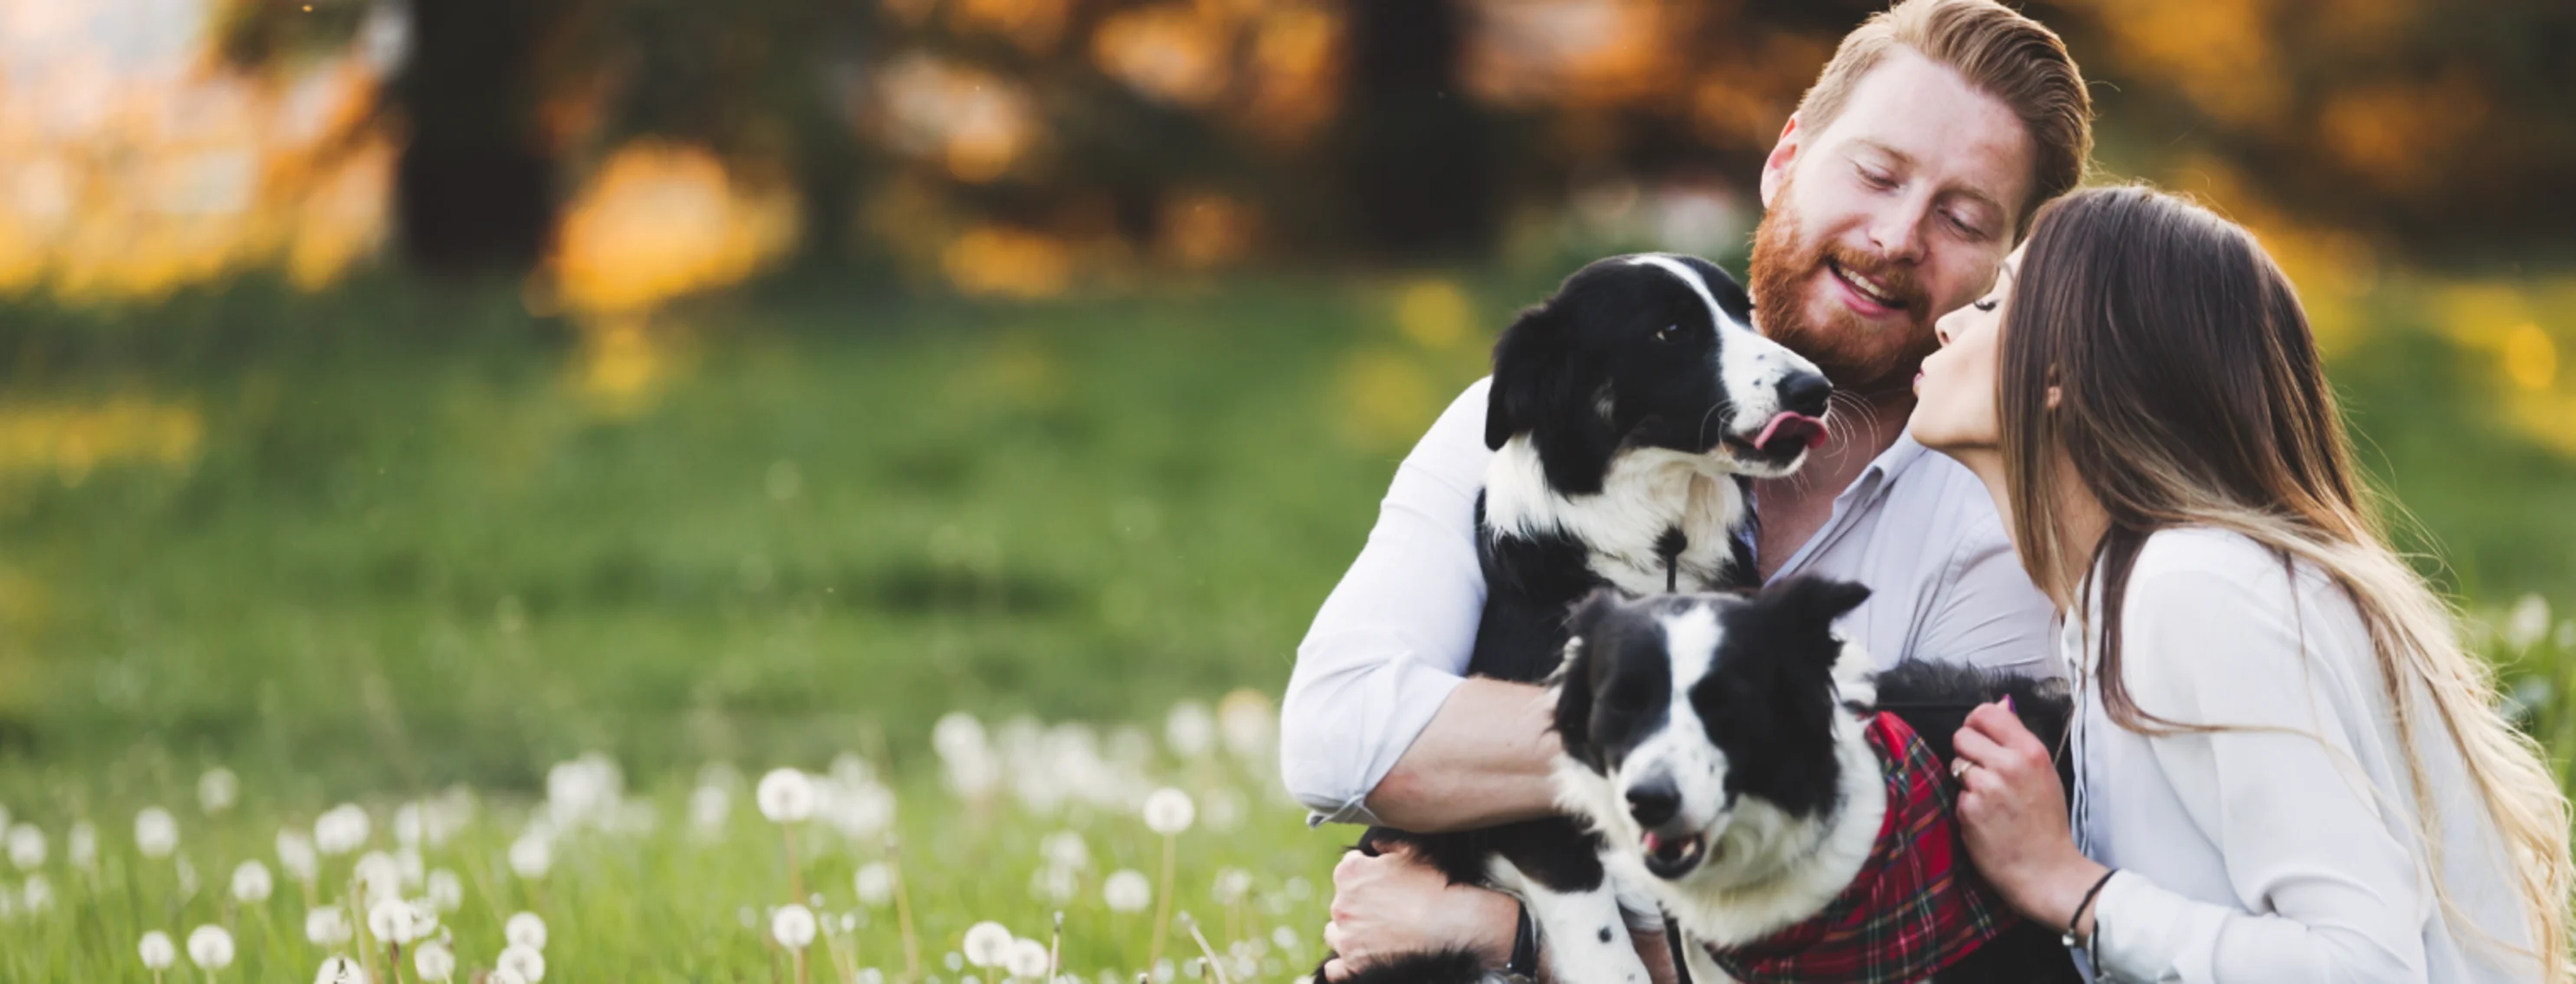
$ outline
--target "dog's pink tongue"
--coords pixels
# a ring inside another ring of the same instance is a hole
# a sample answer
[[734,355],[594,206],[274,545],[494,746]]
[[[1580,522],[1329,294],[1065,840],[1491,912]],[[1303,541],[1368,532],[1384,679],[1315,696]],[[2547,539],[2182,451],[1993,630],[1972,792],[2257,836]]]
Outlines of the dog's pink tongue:
[[1643,834],[1643,846],[1648,853],[1658,853],[1662,845],[1661,839],[1656,833],[1649,831]]
[[1811,449],[1825,443],[1829,436],[1828,426],[1822,419],[1792,412],[1782,412],[1770,419],[1753,443],[1756,449],[1767,450],[1767,446],[1776,436],[1800,440]]

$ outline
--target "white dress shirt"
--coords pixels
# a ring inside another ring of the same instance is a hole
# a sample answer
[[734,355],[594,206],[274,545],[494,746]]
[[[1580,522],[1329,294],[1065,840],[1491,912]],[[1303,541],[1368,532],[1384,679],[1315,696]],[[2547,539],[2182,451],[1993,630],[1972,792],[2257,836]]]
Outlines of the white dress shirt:
[[2083,625],[2100,625],[2098,596],[2085,623],[2068,625],[2060,642],[2083,695],[2076,725],[2078,842],[2087,855],[2118,870],[2095,902],[2099,967],[2109,980],[2282,984],[2305,982],[2537,981],[2538,965],[2482,944],[2489,937],[2520,945],[2530,938],[2499,839],[2451,739],[2417,683],[2416,761],[2424,762],[2438,823],[2443,885],[2476,928],[2464,927],[2436,903],[2425,853],[2417,849],[2416,800],[2370,640],[2353,602],[2312,565],[2298,566],[2295,587],[2285,562],[2246,536],[2208,529],[2184,529],[2153,534],[2133,566],[2122,617],[2122,677],[2139,709],[2175,722],[2265,729],[2151,736],[2119,728],[2105,716]]
[[[1359,557],[1325,601],[1302,644],[1282,703],[1281,766],[1288,790],[1321,821],[1374,823],[1363,804],[1464,677],[1486,595],[1474,540],[1474,507],[1491,454],[1483,439],[1489,379],[1462,392],[1401,464]],[[1773,576],[1814,573],[1870,586],[1872,596],[1838,625],[1885,666],[1912,657],[1958,660],[2024,673],[2054,675],[2060,664],[2050,656],[2053,609],[2023,572],[1984,487],[1967,469],[1902,435],[1835,499],[1830,519]]]

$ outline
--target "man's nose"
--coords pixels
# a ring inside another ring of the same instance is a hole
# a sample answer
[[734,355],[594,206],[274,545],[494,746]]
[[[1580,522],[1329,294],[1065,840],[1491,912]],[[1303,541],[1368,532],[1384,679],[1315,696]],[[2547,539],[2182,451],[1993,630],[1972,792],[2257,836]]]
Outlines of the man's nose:
[[1923,259],[1922,225],[1930,203],[1909,201],[1891,206],[1869,226],[1869,236],[1881,257],[1889,262],[1913,263]]
[[1820,373],[1796,369],[1781,380],[1778,390],[1781,410],[1813,417],[1821,417],[1827,412],[1832,387],[1829,380]]

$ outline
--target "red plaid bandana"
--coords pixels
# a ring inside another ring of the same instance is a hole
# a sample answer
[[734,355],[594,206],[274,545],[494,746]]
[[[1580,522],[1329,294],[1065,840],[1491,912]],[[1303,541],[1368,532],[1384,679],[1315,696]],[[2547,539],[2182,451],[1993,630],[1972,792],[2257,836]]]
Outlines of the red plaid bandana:
[[1708,947],[1711,958],[1729,975],[1744,984],[1788,984],[1825,981],[1870,984],[1920,981],[1983,945],[2019,920],[1959,855],[1953,816],[1954,795],[1931,748],[1900,718],[1881,712],[1866,727],[1865,736],[1885,764],[1888,809],[1871,854],[1852,884],[1818,915],[1757,942],[1730,948]]

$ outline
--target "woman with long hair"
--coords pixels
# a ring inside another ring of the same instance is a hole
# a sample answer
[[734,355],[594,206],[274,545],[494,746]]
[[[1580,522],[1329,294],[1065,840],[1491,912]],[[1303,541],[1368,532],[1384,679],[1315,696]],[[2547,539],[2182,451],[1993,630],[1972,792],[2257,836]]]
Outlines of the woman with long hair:
[[2246,230],[2182,199],[2137,186],[2082,190],[2050,206],[1989,295],[1938,322],[1944,348],[1924,363],[1911,433],[1975,471],[1993,494],[2029,575],[2061,608],[2061,647],[2079,704],[2069,746],[2077,777],[2071,820],[2051,755],[2004,707],[1980,708],[1957,737],[1963,837],[1980,869],[2024,915],[2066,931],[2096,979],[2211,982],[2568,980],[2569,808],[2536,747],[2497,712],[2490,671],[2461,645],[2449,607],[2389,544],[2351,450],[2302,308],[2289,281]]

